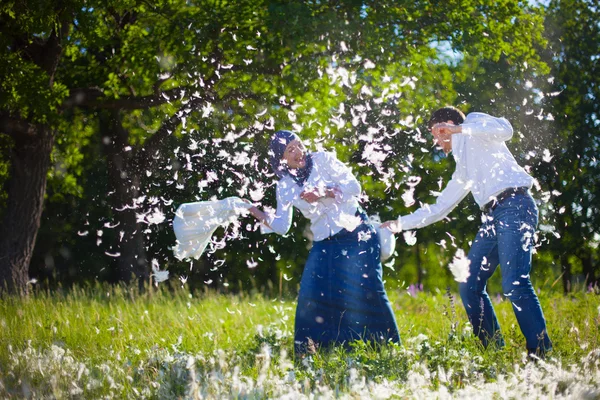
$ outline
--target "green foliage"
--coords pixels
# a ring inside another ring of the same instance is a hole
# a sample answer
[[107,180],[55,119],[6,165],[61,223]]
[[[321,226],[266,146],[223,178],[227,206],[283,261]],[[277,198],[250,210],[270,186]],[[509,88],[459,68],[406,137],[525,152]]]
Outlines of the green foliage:
[[[221,290],[248,288],[278,292],[280,287],[297,288],[309,244],[303,234],[307,222],[298,215],[288,237],[260,236],[255,226],[239,225],[244,237],[192,264],[176,262],[170,252],[174,237],[168,222],[179,203],[233,195],[248,197],[252,190],[263,189],[262,205],[274,205],[274,182],[265,159],[268,136],[277,128],[299,131],[312,149],[330,149],[353,168],[363,187],[367,212],[389,219],[414,210],[421,203],[431,202],[452,171],[452,161],[432,149],[423,124],[432,110],[446,103],[508,117],[518,132],[510,147],[540,181],[542,200],[554,190],[564,193],[541,207],[543,225],[572,228],[560,231],[560,243],[550,232],[541,233],[540,259],[549,273],[541,279],[554,281],[562,272],[544,243],[561,244],[554,249],[584,248],[573,233],[585,224],[587,242],[594,237],[596,223],[583,221],[589,213],[595,219],[594,196],[594,181],[593,144],[586,145],[586,166],[575,162],[575,153],[560,157],[567,177],[583,172],[582,180],[567,180],[541,159],[547,126],[536,118],[542,108],[550,109],[538,99],[539,91],[562,93],[544,100],[562,100],[551,109],[557,123],[572,122],[581,102],[576,93],[593,86],[593,54],[594,11],[584,3],[572,2],[581,11],[573,13],[591,28],[580,31],[585,37],[561,37],[564,28],[543,32],[542,20],[549,26],[570,26],[559,10],[570,2],[552,2],[547,10],[514,0],[465,2],[399,1],[303,2],[273,1],[118,1],[66,2],[64,10],[54,8],[53,1],[3,2],[0,13],[3,22],[0,43],[11,49],[16,35],[35,43],[46,41],[60,21],[68,21],[70,35],[63,37],[63,53],[51,86],[45,73],[20,52],[10,51],[1,56],[0,70],[4,77],[0,98],[3,110],[55,126],[58,132],[47,195],[49,199],[31,272],[38,278],[66,279],[65,284],[78,280],[109,279],[110,254],[120,242],[118,225],[121,207],[109,178],[111,169],[123,168],[123,184],[138,188],[138,215],[157,209],[166,215],[166,223],[144,229],[147,255],[200,288],[210,281]],[[478,223],[478,209],[467,200],[443,222],[417,232],[417,246],[407,246],[400,235],[396,262],[386,270],[388,283],[401,287],[423,284],[429,290],[454,284],[445,267],[457,248],[466,250]],[[587,73],[581,87],[565,83],[576,77],[579,66],[561,67],[570,43],[585,43],[589,32],[589,51],[578,61]],[[557,148],[576,149],[581,143],[568,138],[571,131],[593,132],[595,111],[585,106],[588,125],[569,126],[551,136]],[[64,100],[80,89],[94,89],[81,108],[65,107]],[[114,145],[126,164],[116,168],[107,157],[107,148]],[[167,121],[180,118],[157,144],[151,144]],[[413,206],[404,202],[401,197],[413,184],[417,176]],[[542,89],[551,68],[556,88]],[[596,251],[588,250],[579,259],[593,260]],[[581,209],[570,206],[578,198],[586,199]],[[134,103],[154,96],[150,103]],[[117,119],[124,131],[116,133]],[[251,163],[235,163],[247,157]],[[207,182],[214,173],[218,180]]]
[[7,54],[3,53],[0,64],[0,73],[3,77],[0,88],[0,106],[11,113],[17,113],[37,123],[57,123],[57,114],[60,104],[68,94],[66,86],[58,83],[51,86],[48,85],[49,78],[43,70],[29,62],[25,62],[22,58],[12,53]]
[[56,145],[53,152],[51,161],[53,166],[49,172],[47,193],[50,201],[65,201],[65,198],[71,196],[80,198],[84,195],[80,180],[82,175],[86,168],[83,164],[87,161],[83,149],[90,145],[90,137],[96,133],[95,127],[91,124],[89,117],[79,112],[75,112],[70,121],[63,120],[59,130],[64,132],[68,131],[69,135],[60,135],[56,140]]
[[[0,46],[10,51],[3,51],[0,57],[0,74],[3,78],[0,84],[0,106],[3,111],[18,115],[37,123],[44,123],[57,124],[60,104],[68,94],[68,87],[60,82],[50,83],[50,75],[36,61],[31,59],[31,54],[25,54],[25,48],[34,52],[37,46],[50,38],[55,31],[60,29],[60,22],[61,14],[55,11],[53,2],[47,1],[31,0],[33,1],[9,1],[0,6],[0,20],[2,24],[0,31]],[[62,7],[62,12],[66,14],[80,6],[80,1],[65,1]]]
[[553,117],[543,128],[550,133],[546,142],[553,160],[540,171],[553,193],[552,202],[548,206],[548,212],[555,220],[556,229],[561,238],[554,254],[560,257],[567,276],[571,276],[569,255],[575,255],[583,265],[582,278],[591,283],[597,282],[599,275],[594,265],[597,258],[597,225],[599,213],[596,200],[599,193],[597,154],[598,145],[597,134],[599,109],[598,102],[598,68],[597,57],[600,44],[600,30],[597,23],[599,12],[593,2],[564,0],[549,2],[546,23],[549,46],[543,57],[552,65],[552,78],[543,87],[546,94],[542,104]]

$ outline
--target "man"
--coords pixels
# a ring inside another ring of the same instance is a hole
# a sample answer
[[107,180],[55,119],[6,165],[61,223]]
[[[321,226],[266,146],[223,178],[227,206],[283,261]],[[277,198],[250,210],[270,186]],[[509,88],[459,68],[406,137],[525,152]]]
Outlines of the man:
[[504,343],[493,307],[486,290],[486,283],[499,264],[501,268],[503,293],[511,302],[521,330],[525,337],[528,353],[542,356],[552,348],[542,310],[530,280],[530,274],[534,234],[538,221],[538,211],[535,203],[529,192],[534,180],[516,161],[505,144],[513,135],[512,125],[505,118],[496,118],[483,113],[470,113],[466,118],[461,111],[453,107],[444,107],[434,112],[427,124],[435,142],[447,155],[451,150],[456,161],[456,169],[451,179],[434,204],[424,206],[411,214],[386,222],[381,226],[397,232],[421,228],[444,218],[470,191],[483,212],[482,224],[473,242],[468,255],[470,275],[465,282],[459,284],[460,294],[470,322],[485,347],[493,343],[502,348]]

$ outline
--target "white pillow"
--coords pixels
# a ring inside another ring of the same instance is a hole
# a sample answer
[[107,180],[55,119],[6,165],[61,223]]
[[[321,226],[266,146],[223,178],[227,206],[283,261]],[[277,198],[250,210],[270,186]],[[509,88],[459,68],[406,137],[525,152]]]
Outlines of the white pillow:
[[380,228],[381,222],[379,222],[378,218],[373,218],[370,222],[374,227],[378,234],[380,245],[380,258],[382,262],[388,260],[393,254],[395,250],[396,240],[395,235],[389,229],[385,228]]
[[177,242],[173,249],[176,258],[181,259],[192,258],[197,259],[201,256],[211,239],[211,237],[216,229],[221,226],[226,226],[235,220],[237,216],[243,214],[252,205],[235,196],[220,200],[210,201],[203,201],[183,204],[178,207],[173,220],[173,228],[176,236]]

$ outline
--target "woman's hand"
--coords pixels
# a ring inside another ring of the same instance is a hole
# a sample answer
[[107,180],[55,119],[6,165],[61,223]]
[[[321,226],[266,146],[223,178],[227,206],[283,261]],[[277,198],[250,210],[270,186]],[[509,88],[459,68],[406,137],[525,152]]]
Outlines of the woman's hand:
[[324,197],[321,192],[317,189],[309,189],[311,190],[307,190],[303,191],[300,195],[300,198],[308,202],[309,203],[313,203],[317,201],[321,198]]
[[337,196],[342,194],[341,190],[338,186],[335,186],[331,187],[327,187],[325,195],[327,197],[335,199],[337,198]]
[[300,194],[300,198],[310,203],[313,203],[317,201],[322,198],[336,198],[337,194],[341,194],[341,190],[336,186],[328,187],[324,190],[320,188],[314,188],[305,190]]
[[[261,223],[270,228],[270,224],[268,222],[268,218],[265,212],[261,210],[257,207],[255,206],[251,206],[253,207],[248,208],[248,212],[257,220]],[[241,199],[247,203],[252,204],[249,200],[243,199]]]

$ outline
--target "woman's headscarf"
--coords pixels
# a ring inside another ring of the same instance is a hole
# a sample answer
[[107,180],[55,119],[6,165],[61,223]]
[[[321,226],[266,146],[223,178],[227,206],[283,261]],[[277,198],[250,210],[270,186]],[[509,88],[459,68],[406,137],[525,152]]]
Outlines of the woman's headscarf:
[[313,165],[311,156],[307,152],[306,157],[305,167],[291,170],[286,165],[282,165],[281,161],[287,145],[295,140],[300,141],[300,138],[293,132],[285,130],[280,130],[275,133],[270,142],[269,155],[269,160],[274,173],[281,179],[283,176],[288,175],[300,186],[302,186],[309,176]]

